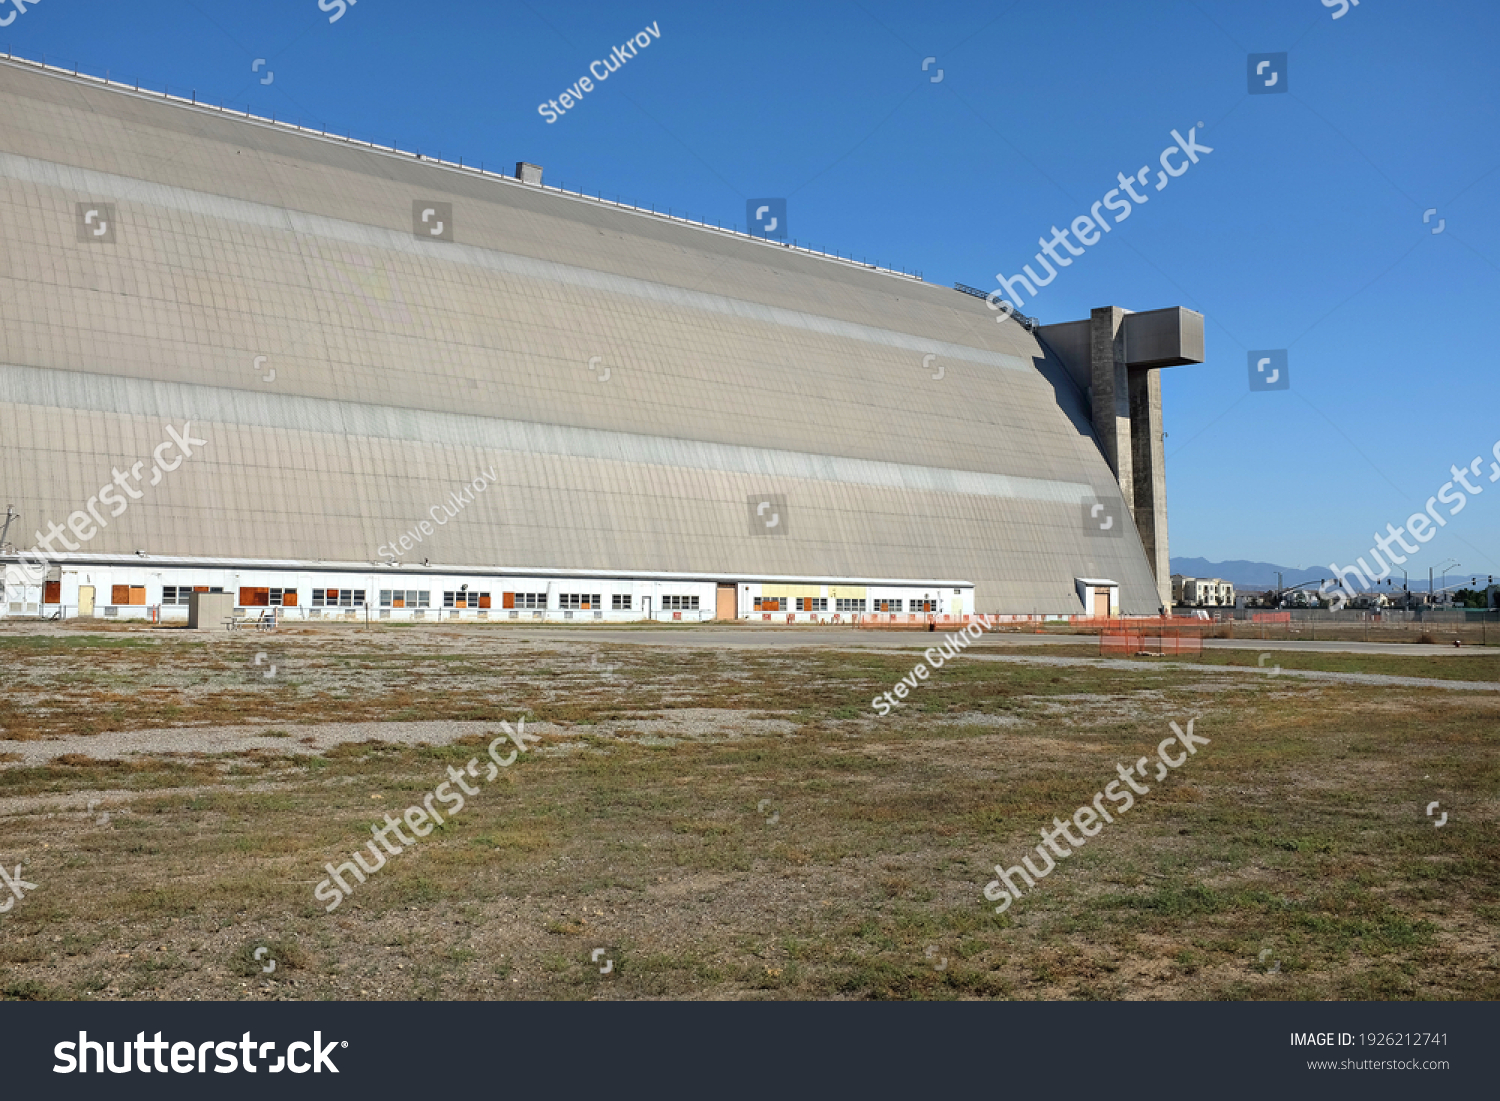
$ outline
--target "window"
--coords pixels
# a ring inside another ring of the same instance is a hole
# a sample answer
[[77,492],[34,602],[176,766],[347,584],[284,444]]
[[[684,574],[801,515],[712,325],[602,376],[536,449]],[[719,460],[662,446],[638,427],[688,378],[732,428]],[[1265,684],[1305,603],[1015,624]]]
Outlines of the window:
[[113,585],[111,603],[115,605],[145,605],[145,586]]
[[502,593],[503,608],[529,609],[547,609],[546,593]]
[[612,594],[611,606],[612,610],[632,610],[632,596],[629,594]]
[[163,586],[162,604],[166,606],[189,605],[192,587],[184,586]]
[[601,607],[601,599],[599,594],[559,594],[559,607],[565,609],[595,609]]
[[386,608],[424,608],[430,606],[430,591],[406,590],[380,590],[380,606]]
[[912,599],[910,610],[913,612],[932,612],[936,611],[936,602],[931,600]]
[[312,607],[361,607],[365,606],[366,591],[361,589],[313,589]]
[[443,607],[448,608],[487,608],[491,606],[490,594],[459,590],[461,591],[444,591],[443,596]]
[[859,612],[861,613],[865,611],[865,601],[861,598],[857,599],[851,598],[836,598],[835,603],[835,610],[839,612]]
[[[293,607],[297,605],[297,591],[293,589],[242,587],[240,591],[238,605],[242,607],[253,607],[282,606]],[[181,603],[187,604],[186,590],[178,590],[184,594]],[[164,594],[169,590],[164,588]]]
[[884,599],[878,598],[873,601],[873,609],[877,612],[903,612],[903,601],[900,599]]
[[783,611],[787,609],[787,597],[756,597],[754,601],[754,610],[768,612]]
[[699,610],[699,596],[675,595],[664,595],[662,599],[662,610]]
[[820,612],[827,611],[827,598],[805,598],[797,598],[796,605],[796,611],[813,612]]

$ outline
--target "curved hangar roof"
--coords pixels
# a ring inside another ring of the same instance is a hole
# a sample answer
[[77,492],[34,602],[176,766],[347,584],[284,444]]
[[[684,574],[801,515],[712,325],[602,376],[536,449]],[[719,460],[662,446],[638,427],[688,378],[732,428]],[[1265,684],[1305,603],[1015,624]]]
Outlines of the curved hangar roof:
[[[82,508],[118,470],[150,457],[171,424],[207,442],[86,544],[85,552],[305,560],[367,560],[486,470],[497,481],[409,557],[459,566],[686,572],[737,577],[961,578],[974,582],[980,611],[1077,611],[1076,576],[1117,577],[1124,611],[1155,611],[1156,585],[1073,382],[1030,333],[961,293],[863,267],[500,178],[0,61],[7,116],[0,147],[0,489],[25,515],[23,549],[37,526]],[[1121,518],[1122,538],[1089,535],[1082,517],[1095,499]]]

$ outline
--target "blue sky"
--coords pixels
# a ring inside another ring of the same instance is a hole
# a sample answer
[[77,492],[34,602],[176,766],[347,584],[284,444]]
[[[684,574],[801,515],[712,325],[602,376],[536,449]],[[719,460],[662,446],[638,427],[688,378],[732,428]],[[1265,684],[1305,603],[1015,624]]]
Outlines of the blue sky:
[[[1500,365],[1483,340],[1500,294],[1500,87],[1491,60],[1500,44],[1500,5],[1482,1],[1365,0],[1339,17],[1320,0],[934,3],[700,4],[352,0],[335,23],[336,0],[260,0],[256,4],[171,0],[131,6],[97,0],[30,0],[0,36],[17,53],[184,91],[468,162],[543,164],[547,181],[743,225],[747,198],[786,196],[791,235],[815,246],[986,288],[1034,259],[1039,238],[1069,224],[1129,173],[1149,164],[1148,200],[1021,308],[1046,323],[1085,317],[1093,306],[1189,306],[1207,315],[1207,363],[1164,372],[1172,551],[1313,567],[1354,561],[1388,522],[1401,525],[1451,478],[1450,467],[1482,455],[1480,493],[1410,560],[1413,576],[1449,558],[1465,573],[1500,574],[1500,483],[1486,480],[1500,432]],[[662,36],[552,124],[536,112],[629,37],[654,23]],[[1196,141],[1214,150],[1157,193],[1158,154],[1201,121]],[[1248,352],[1287,348],[1290,389],[1250,392]],[[1247,54],[1287,52],[1286,93],[1247,94]]]

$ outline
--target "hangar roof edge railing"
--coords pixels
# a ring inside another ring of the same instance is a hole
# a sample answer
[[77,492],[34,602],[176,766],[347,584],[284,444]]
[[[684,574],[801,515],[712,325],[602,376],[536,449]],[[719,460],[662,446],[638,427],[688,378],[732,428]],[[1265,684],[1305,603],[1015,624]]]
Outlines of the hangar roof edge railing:
[[0,62],[40,70],[54,76],[125,94],[150,97],[180,108],[211,112],[248,123],[297,132],[306,137],[340,143],[388,156],[409,158],[437,168],[500,182],[505,185],[550,192],[563,199],[596,203],[636,215],[658,219],[702,231],[717,233],[766,247],[779,248],[891,277],[925,283],[921,272],[889,268],[805,246],[768,239],[710,222],[664,212],[602,197],[602,191],[594,195],[539,183],[524,183],[511,175],[486,170],[483,160],[479,167],[446,161],[441,158],[353,138],[351,130],[344,135],[282,121],[242,111],[197,100],[195,89],[186,97],[171,94],[167,84],[160,93],[151,88],[110,79],[107,69],[104,78],[83,71],[76,65],[71,69],[45,63],[45,53],[40,61],[16,55],[8,46]]

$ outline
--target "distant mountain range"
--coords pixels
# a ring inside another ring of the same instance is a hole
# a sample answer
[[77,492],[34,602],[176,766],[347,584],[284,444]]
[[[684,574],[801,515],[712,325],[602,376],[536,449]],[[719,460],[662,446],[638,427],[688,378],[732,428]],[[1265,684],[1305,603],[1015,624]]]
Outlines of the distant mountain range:
[[1199,557],[1174,557],[1170,559],[1172,573],[1204,578],[1220,578],[1233,584],[1239,590],[1261,590],[1274,588],[1277,583],[1277,571],[1281,571],[1281,582],[1284,588],[1329,577],[1328,569],[1304,569],[1282,566],[1270,563],[1235,560],[1215,563]]

